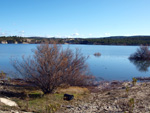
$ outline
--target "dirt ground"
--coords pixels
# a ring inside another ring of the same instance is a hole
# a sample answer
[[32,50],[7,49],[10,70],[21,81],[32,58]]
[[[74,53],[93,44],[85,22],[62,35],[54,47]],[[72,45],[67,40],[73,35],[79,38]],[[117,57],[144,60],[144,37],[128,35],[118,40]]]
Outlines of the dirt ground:
[[[0,83],[0,97],[5,97],[9,98],[17,103],[19,107],[11,107],[7,106],[0,102],[0,112],[3,113],[13,113],[18,112],[22,113],[25,112],[46,113],[50,113],[54,112],[61,113],[112,113],[150,113],[150,82],[140,82],[136,83],[130,82],[121,82],[117,81],[107,82],[101,82],[98,86],[92,87],[83,88],[77,87],[70,87],[57,90],[54,94],[44,95],[42,93],[38,88],[28,86],[25,82],[19,80],[17,81],[13,81],[9,83]],[[74,99],[70,101],[67,101],[63,100],[63,94],[65,93],[74,94]]]

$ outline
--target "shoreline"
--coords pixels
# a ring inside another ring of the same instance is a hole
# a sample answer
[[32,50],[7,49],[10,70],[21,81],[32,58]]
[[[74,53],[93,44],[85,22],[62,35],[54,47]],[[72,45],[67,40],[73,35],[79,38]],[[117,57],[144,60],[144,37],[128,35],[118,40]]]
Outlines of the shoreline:
[[[136,45],[129,45],[119,44],[121,45],[113,44],[78,44],[70,43],[66,44],[64,43],[60,45],[94,45],[107,46],[140,46],[142,44]],[[4,44],[0,43],[0,45],[15,45],[26,44],[24,45],[33,44],[43,44],[41,43],[16,43],[18,44],[12,43]],[[50,42],[49,44],[51,44]]]
[[[72,100],[67,102],[62,99],[64,98],[60,98],[60,100],[55,99],[53,96],[58,95],[64,95],[60,92],[55,92],[54,94],[46,95],[46,97],[49,96],[51,95],[55,102],[59,102],[60,107],[58,108],[57,109],[56,113],[60,113],[81,112],[91,113],[92,112],[104,112],[102,113],[109,112],[122,113],[127,112],[131,112],[138,113],[142,111],[146,112],[150,111],[150,107],[148,103],[150,102],[150,82],[136,82],[134,85],[132,81],[121,82],[117,81],[110,82],[106,81],[108,82],[102,82],[97,86],[89,86],[85,87],[90,91],[85,93],[79,94],[78,93],[72,94],[76,97]],[[21,82],[18,82],[14,81],[7,87],[4,86],[6,85],[1,85],[1,94],[0,92],[1,97],[6,97],[10,95],[10,96],[13,94],[6,95],[9,91],[9,87],[16,87],[15,89],[20,87],[22,90],[21,86],[23,85],[27,86],[22,82],[24,81],[17,80]],[[17,111],[26,113],[19,107],[20,108],[18,108],[5,107],[7,112],[12,113],[9,111]],[[17,98],[17,104],[20,101],[24,101],[24,98],[23,100],[19,97],[8,97],[12,100],[16,100]],[[21,95],[21,94],[25,96],[23,92],[19,92],[19,90],[12,95],[17,96]],[[25,109],[28,110],[25,112],[29,112],[34,113],[34,111],[32,111],[28,108],[29,110]],[[28,98],[29,100],[27,101],[33,101],[34,99],[35,98]],[[45,95],[44,97],[36,98],[35,99],[39,99],[40,103],[40,99],[45,98]],[[7,92],[2,94],[2,89]],[[0,110],[3,111],[3,110],[0,106]],[[11,88],[10,91],[14,91]],[[78,88],[77,93],[79,90]],[[6,112],[1,112],[4,113]]]

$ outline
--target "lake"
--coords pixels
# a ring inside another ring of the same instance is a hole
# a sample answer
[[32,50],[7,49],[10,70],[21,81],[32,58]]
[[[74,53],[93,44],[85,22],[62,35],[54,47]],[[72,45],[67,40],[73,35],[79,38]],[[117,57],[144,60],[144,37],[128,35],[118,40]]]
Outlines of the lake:
[[[138,46],[120,46],[100,45],[76,45],[71,44],[69,45],[63,45],[64,48],[69,47],[74,50],[75,48],[79,48],[83,54],[85,56],[89,56],[88,60],[87,58],[87,63],[89,67],[91,73],[95,76],[99,78],[103,78],[105,80],[130,80],[134,77],[149,77],[150,75],[149,66],[150,68],[150,63],[144,62],[138,62],[130,61],[128,58],[129,56],[137,50]],[[22,54],[23,55],[27,56],[32,55],[32,50],[36,48],[37,45],[35,44],[0,44],[0,70],[2,70],[8,73],[11,73],[13,69],[10,62],[11,57],[15,57],[19,59],[21,59]],[[94,53],[98,53],[97,52],[101,53],[101,56],[99,57],[94,56]]]

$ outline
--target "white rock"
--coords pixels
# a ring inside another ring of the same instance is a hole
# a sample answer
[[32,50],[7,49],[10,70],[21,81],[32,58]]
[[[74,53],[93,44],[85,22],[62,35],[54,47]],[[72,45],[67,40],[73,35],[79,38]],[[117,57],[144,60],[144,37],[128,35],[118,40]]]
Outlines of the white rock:
[[0,98],[0,102],[4,103],[6,105],[10,106],[14,106],[18,107],[17,103],[9,99],[4,98]]

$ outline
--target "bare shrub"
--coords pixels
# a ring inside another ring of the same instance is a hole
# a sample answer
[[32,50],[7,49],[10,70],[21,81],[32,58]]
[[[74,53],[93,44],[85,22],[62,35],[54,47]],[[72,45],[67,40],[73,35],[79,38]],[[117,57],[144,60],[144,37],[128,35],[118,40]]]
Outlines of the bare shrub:
[[13,67],[23,76],[25,80],[32,83],[36,86],[40,88],[45,94],[48,93],[52,93],[54,89],[55,89],[62,84],[68,84],[72,86],[80,86],[87,85],[91,83],[92,83],[93,76],[85,75],[88,73],[88,69],[86,63],[85,65],[86,57],[85,58],[77,48],[75,52],[74,52],[68,48],[64,50],[63,49],[61,45],[44,43],[45,44],[38,45],[36,49],[37,50],[32,51],[34,52],[34,55],[29,57],[22,57],[22,61],[20,62],[17,60],[13,60]]
[[148,46],[140,46],[139,50],[138,48],[136,52],[129,57],[130,60],[150,60],[150,51]]

